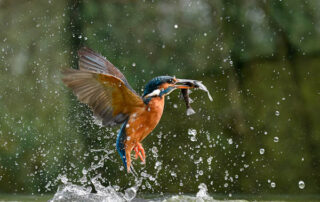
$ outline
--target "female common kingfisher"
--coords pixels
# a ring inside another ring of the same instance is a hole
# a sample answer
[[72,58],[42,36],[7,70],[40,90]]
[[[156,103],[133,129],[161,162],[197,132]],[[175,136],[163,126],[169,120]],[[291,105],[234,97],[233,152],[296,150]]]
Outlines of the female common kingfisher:
[[134,149],[136,158],[139,156],[142,162],[145,162],[145,152],[141,144],[141,142],[157,125],[162,115],[164,107],[164,97],[176,89],[185,89],[194,88],[195,80],[178,79],[170,76],[160,76],[153,79],[145,86],[142,98],[135,92],[121,72],[103,56],[86,47],[82,47],[78,52],[79,60],[79,69],[68,69],[63,72],[63,81],[67,86],[71,88],[80,101],[90,106],[95,116],[100,120],[104,126],[112,126],[122,124],[117,139],[116,146],[127,172],[133,171],[130,154]]

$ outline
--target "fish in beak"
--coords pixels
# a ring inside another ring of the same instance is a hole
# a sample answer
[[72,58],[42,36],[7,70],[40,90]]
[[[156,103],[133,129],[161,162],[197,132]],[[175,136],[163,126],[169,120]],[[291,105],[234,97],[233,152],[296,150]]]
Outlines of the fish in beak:
[[202,83],[202,81],[185,79],[176,79],[176,83],[174,85],[175,88],[180,89],[181,89],[181,93],[184,100],[186,104],[187,110],[187,112],[186,112],[188,116],[193,114],[196,112],[191,108],[190,101],[191,103],[191,99],[189,97],[190,92],[189,89],[199,89],[204,91],[207,93],[210,100],[210,101],[214,101],[213,100],[209,92],[206,87]]
[[195,80],[183,79],[176,79],[176,83],[174,85],[175,88],[182,89],[198,89],[202,90],[206,92],[210,101],[213,101],[212,97],[210,93],[206,87],[206,86],[202,84],[202,81]]

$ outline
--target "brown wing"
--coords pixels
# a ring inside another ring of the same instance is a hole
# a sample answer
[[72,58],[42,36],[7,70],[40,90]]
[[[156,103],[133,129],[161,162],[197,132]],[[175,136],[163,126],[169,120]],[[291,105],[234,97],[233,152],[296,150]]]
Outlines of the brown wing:
[[109,61],[104,57],[98,53],[95,52],[91,49],[86,47],[82,47],[78,52],[79,60],[79,70],[83,69],[95,72],[100,73],[111,75],[118,78],[123,81],[123,82],[129,89],[135,93],[136,93],[132,87],[130,85],[123,74]]
[[114,125],[119,124],[123,122],[127,119],[130,114],[134,113],[137,108],[145,106],[142,98],[135,93],[125,85],[124,81],[119,78],[112,75],[99,73],[90,71],[83,69],[78,70],[72,69],[68,69],[63,72],[63,81],[67,86],[71,88],[80,101],[84,103],[89,105],[93,110],[94,114],[97,118],[102,120],[103,125]]

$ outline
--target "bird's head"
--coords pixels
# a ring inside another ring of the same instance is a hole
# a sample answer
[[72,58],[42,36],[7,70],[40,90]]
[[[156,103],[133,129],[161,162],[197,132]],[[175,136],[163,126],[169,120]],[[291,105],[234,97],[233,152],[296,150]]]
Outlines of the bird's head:
[[161,97],[169,94],[176,89],[187,89],[192,88],[194,87],[193,82],[194,84],[194,80],[182,79],[178,79],[174,77],[168,76],[158,76],[149,81],[145,87],[143,97],[145,100],[149,100],[153,98],[154,97]]

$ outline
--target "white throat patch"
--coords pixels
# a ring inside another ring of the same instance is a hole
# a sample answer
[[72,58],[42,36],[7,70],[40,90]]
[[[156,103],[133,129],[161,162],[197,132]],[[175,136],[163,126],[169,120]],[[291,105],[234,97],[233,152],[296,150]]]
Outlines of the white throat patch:
[[147,98],[148,97],[159,96],[161,91],[159,90],[161,89],[158,89],[154,90],[154,91],[150,93],[145,96]]

